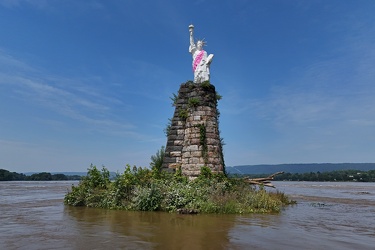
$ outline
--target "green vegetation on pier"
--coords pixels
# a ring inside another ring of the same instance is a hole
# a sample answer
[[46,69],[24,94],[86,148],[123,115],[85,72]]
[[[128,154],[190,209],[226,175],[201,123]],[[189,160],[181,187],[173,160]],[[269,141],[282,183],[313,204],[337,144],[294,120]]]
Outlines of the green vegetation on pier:
[[127,166],[123,174],[118,174],[112,182],[109,177],[109,172],[104,166],[100,172],[95,166],[91,165],[86,176],[80,181],[79,186],[73,186],[70,192],[66,194],[64,201],[66,205],[78,206],[97,207],[101,208],[146,211],[159,211],[174,212],[182,209],[188,211],[194,211],[202,213],[260,213],[279,212],[284,205],[290,204],[290,200],[283,193],[277,192],[268,192],[262,187],[251,186],[242,179],[234,178],[229,178],[222,174],[213,174],[208,167],[202,167],[200,176],[193,180],[189,180],[178,171],[175,173],[170,173],[162,171],[156,167],[151,169]]

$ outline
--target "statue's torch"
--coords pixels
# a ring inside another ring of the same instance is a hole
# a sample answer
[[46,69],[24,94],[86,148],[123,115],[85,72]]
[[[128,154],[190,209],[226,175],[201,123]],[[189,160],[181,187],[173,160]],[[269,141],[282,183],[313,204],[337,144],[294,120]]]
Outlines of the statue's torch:
[[192,24],[190,24],[189,27],[189,32],[192,33],[194,29],[194,25]]

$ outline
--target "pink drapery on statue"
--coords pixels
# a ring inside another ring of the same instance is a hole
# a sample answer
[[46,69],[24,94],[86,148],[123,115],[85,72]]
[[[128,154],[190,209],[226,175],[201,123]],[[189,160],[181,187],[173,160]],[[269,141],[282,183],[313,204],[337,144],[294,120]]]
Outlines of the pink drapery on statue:
[[193,71],[194,73],[196,69],[198,65],[199,65],[203,58],[204,54],[205,51],[203,50],[201,50],[197,56],[195,58],[193,64]]

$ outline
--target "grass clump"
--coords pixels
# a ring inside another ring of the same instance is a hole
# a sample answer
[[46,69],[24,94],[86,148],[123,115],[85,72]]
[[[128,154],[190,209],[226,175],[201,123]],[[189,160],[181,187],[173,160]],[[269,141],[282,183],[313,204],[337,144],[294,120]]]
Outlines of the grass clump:
[[111,209],[135,210],[140,211],[158,211],[175,212],[180,209],[185,209],[197,211],[201,213],[217,213],[230,214],[253,213],[264,213],[279,212],[283,206],[290,203],[289,199],[282,193],[276,193],[268,192],[263,188],[254,187],[245,182],[241,179],[235,178],[229,178],[223,174],[213,174],[208,167],[202,167],[201,174],[195,179],[190,181],[178,171],[174,174],[165,172],[155,167],[151,169],[126,166],[124,173],[118,174],[112,182],[109,178],[109,172],[104,166],[101,171],[94,166],[92,164],[88,170],[87,176],[83,178],[77,186],[72,186],[71,191],[67,193],[64,199],[64,203],[68,205],[77,206],[97,207]]
[[198,98],[194,97],[192,99],[191,97],[188,101],[188,106],[191,108],[199,106],[200,102],[200,100]]
[[182,120],[186,120],[187,119],[189,114],[188,112],[189,111],[185,109],[181,109],[179,112],[179,116]]

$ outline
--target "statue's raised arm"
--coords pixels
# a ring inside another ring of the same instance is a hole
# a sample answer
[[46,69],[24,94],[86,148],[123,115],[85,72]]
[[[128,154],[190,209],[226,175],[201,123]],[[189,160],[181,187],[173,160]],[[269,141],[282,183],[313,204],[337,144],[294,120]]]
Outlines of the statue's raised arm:
[[189,26],[190,38],[190,42],[189,51],[192,55],[193,59],[192,66],[194,74],[194,83],[201,83],[205,81],[209,81],[210,79],[210,75],[209,68],[212,61],[212,57],[215,55],[211,54],[207,57],[207,52],[203,50],[203,45],[204,47],[205,43],[203,40],[198,40],[196,44],[194,42],[193,31],[194,33],[194,27],[191,23]]
[[194,39],[193,35],[194,27],[192,24],[189,26],[190,38],[190,44],[189,51],[191,54],[191,48],[195,47]]

